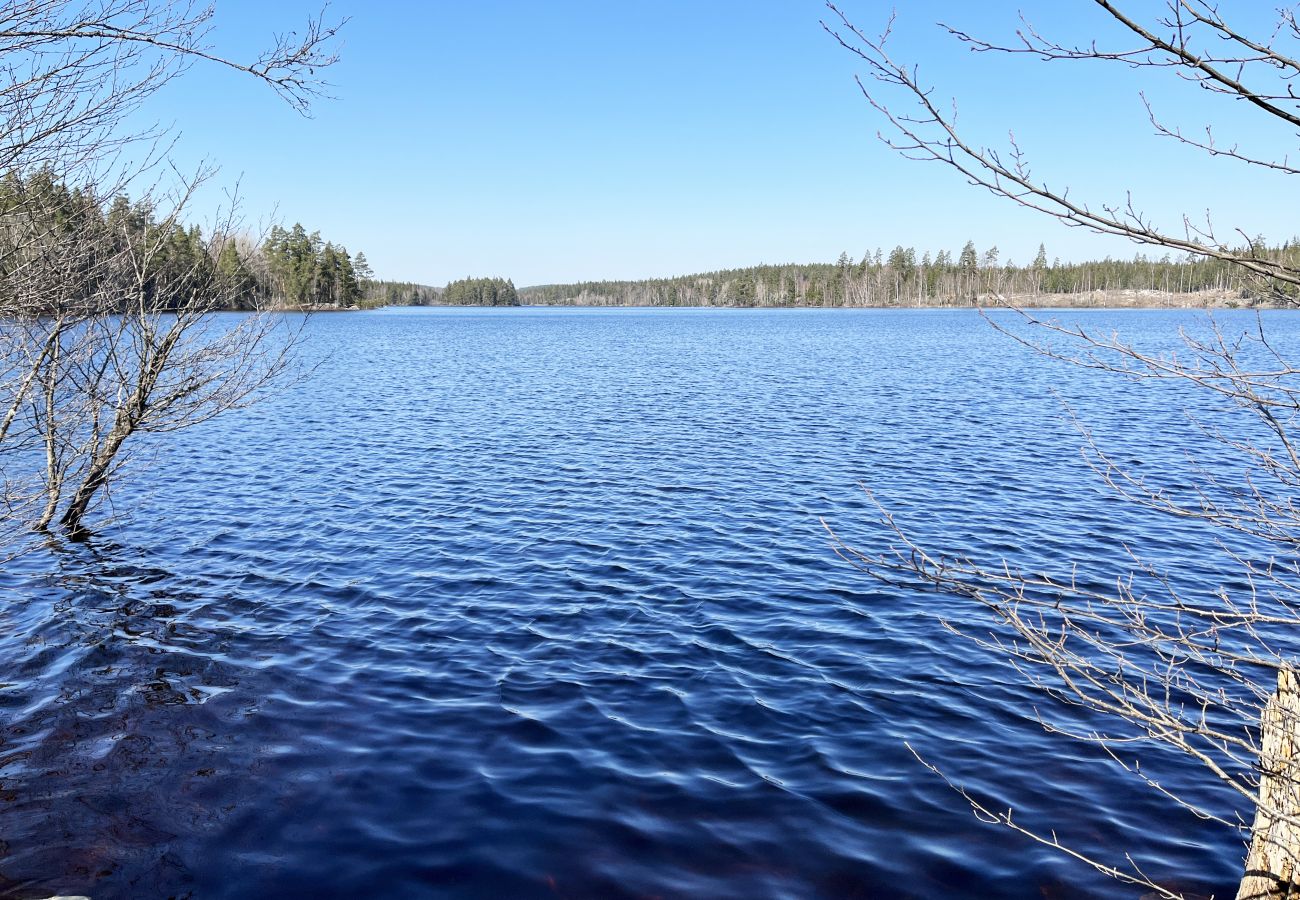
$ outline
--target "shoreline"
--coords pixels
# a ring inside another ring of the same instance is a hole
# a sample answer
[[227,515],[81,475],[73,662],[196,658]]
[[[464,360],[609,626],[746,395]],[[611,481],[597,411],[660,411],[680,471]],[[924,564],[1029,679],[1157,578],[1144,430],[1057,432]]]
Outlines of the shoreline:
[[1118,289],[1075,293],[1001,294],[983,294],[964,303],[952,302],[864,304],[766,304],[648,305],[590,302],[525,303],[505,305],[477,304],[399,304],[345,307],[323,306],[293,306],[263,310],[267,312],[310,314],[367,312],[382,309],[420,308],[471,309],[580,309],[728,309],[739,310],[768,309],[957,310],[1010,308],[1014,309],[1141,310],[1183,309],[1192,310],[1281,310],[1293,308],[1290,304],[1241,296],[1237,291],[1168,292],[1145,289]]
[[583,302],[553,303],[525,303],[520,306],[533,308],[670,309],[925,309],[945,310],[1011,308],[1036,309],[1270,309],[1289,309],[1289,305],[1243,297],[1235,291],[1172,292],[1132,289],[1100,290],[1082,293],[984,294],[963,303],[936,302],[920,303],[852,304],[721,304],[673,306]]

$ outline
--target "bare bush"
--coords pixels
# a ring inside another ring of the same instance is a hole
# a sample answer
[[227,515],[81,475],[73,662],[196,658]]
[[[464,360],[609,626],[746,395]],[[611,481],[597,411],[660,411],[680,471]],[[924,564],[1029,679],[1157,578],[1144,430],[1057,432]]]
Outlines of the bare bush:
[[[1300,372],[1259,328],[1242,334],[1182,335],[1178,352],[1158,353],[1135,346],[1116,334],[1096,333],[1023,313],[1026,329],[1000,327],[1038,352],[1078,365],[1143,381],[1171,380],[1193,385],[1247,414],[1239,431],[1207,426],[1206,433],[1239,460],[1243,481],[1231,485],[1206,468],[1194,468],[1200,485],[1190,493],[1154,485],[1113,459],[1083,428],[1084,444],[1099,476],[1125,499],[1169,515],[1198,521],[1219,532],[1250,589],[1209,598],[1189,596],[1153,567],[1135,557],[1131,576],[1101,590],[1062,560],[1063,575],[1027,572],[1003,563],[933,554],[879,507],[893,540],[885,549],[854,548],[835,537],[838,552],[854,565],[886,581],[932,587],[980,603],[1001,623],[999,636],[970,635],[978,644],[1011,660],[1026,681],[1060,702],[1084,707],[1114,727],[1070,736],[1099,745],[1154,789],[1196,813],[1242,833],[1250,844],[1239,897],[1288,897],[1300,884],[1300,705],[1295,672],[1300,627],[1300,510],[1294,500],[1300,477],[1296,429],[1300,406]],[[1230,263],[1281,304],[1295,304],[1300,272],[1292,262],[1239,233],[1219,236],[1211,220],[1184,216],[1176,229],[1162,227],[1135,206],[1129,191],[1119,203],[1091,203],[1036,178],[1025,150],[1012,139],[1002,151],[975,145],[958,128],[955,106],[940,100],[912,64],[896,60],[888,50],[892,19],[880,36],[869,36],[832,4],[825,28],[868,68],[861,90],[886,125],[881,139],[906,157],[945,165],[973,185],[1072,226]],[[1291,10],[1281,10],[1273,29],[1252,37],[1202,0],[1171,0],[1158,15],[1130,14],[1107,0],[1094,0],[1100,15],[1134,42],[1119,49],[1051,40],[1025,20],[1011,44],[995,44],[953,27],[943,26],[959,44],[980,52],[1022,54],[1044,62],[1088,61],[1173,70],[1192,88],[1248,104],[1264,121],[1300,127],[1300,102],[1292,88],[1300,69],[1300,29]],[[1251,822],[1222,814],[1148,776],[1140,764],[1143,744],[1172,748],[1194,759],[1256,811]],[[1203,139],[1166,125],[1147,107],[1155,132],[1228,163],[1264,168],[1282,178],[1299,172],[1286,155],[1251,153],[1205,129]],[[978,814],[1066,852],[1119,879],[1149,887],[1162,897],[1179,896],[1127,860],[1097,860],[966,794]],[[1231,553],[1231,536],[1247,539],[1257,552]]]
[[[207,237],[183,220],[195,189],[212,175],[208,170],[183,178],[167,164],[167,146],[156,132],[123,131],[123,119],[194,62],[225,68],[266,84],[302,114],[323,89],[316,72],[336,61],[329,44],[337,29],[316,17],[296,36],[276,37],[265,52],[251,62],[225,58],[208,45],[214,8],[164,0],[6,0],[0,3],[0,471],[8,549],[18,545],[15,535],[34,526],[83,533],[86,517],[126,461],[136,436],[184,428],[247,402],[285,370],[293,337],[268,315],[214,316],[218,310],[247,307],[239,280],[221,266],[222,255],[239,230],[230,212],[210,225]],[[148,176],[154,182],[132,203],[121,189]],[[122,151],[135,145],[133,164]]]

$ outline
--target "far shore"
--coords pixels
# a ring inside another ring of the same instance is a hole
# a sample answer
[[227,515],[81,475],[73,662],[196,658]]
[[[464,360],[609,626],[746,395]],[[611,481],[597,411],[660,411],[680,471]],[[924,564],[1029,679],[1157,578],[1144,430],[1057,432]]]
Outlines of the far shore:
[[965,303],[927,303],[903,302],[880,304],[833,304],[824,306],[803,304],[720,304],[675,306],[658,305],[642,306],[627,304],[588,302],[548,303],[523,303],[524,307],[543,308],[684,308],[717,309],[956,309],[1011,307],[1040,309],[1049,308],[1074,309],[1288,309],[1289,305],[1253,297],[1243,297],[1240,291],[1222,291],[1172,292],[1142,289],[1114,289],[1071,293],[1052,293],[982,294]]
[[1214,310],[1237,309],[1288,309],[1291,305],[1243,295],[1238,291],[1169,292],[1145,289],[1115,289],[1072,293],[983,294],[965,303],[917,303],[806,305],[756,305],[724,304],[669,306],[586,302],[503,305],[471,304],[395,304],[387,306],[303,306],[280,307],[272,311],[299,313],[338,313],[390,308],[508,309],[512,308],[683,309],[987,309],[1002,307],[1033,309],[1193,309]]

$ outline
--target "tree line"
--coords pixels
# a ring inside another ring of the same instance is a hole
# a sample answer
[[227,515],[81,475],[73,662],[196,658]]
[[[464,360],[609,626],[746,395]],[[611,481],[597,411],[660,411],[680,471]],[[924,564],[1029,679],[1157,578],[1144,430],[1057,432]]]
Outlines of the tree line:
[[[61,290],[43,294],[39,311],[28,301],[0,297],[6,307],[46,313],[77,306],[88,306],[111,295],[116,305],[139,301],[149,310],[166,312],[198,305],[210,310],[352,309],[385,306],[465,305],[516,306],[521,302],[513,281],[505,278],[464,278],[439,288],[417,283],[376,279],[363,251],[352,255],[346,247],[296,223],[292,227],[273,226],[259,242],[245,233],[218,229],[209,234],[197,225],[187,225],[173,212],[164,213],[156,200],[133,200],[123,192],[109,199],[99,196],[93,186],[70,186],[45,168],[26,175],[11,173],[0,180],[0,274],[18,275],[40,262],[62,270]],[[141,266],[105,265],[105,260],[131,258]],[[18,290],[21,278],[9,282],[10,291]]]
[[[897,246],[886,256],[878,249],[856,261],[845,251],[835,263],[765,265],[664,278],[541,285],[519,290],[521,302],[536,305],[651,306],[967,306],[1005,297],[1019,303],[1057,303],[1067,295],[1075,305],[1086,305],[1095,292],[1133,291],[1167,295],[1212,292],[1232,302],[1252,303],[1259,299],[1253,278],[1226,260],[1166,253],[1157,259],[1140,254],[1132,258],[1079,262],[1048,261],[1046,248],[1041,244],[1034,259],[1023,267],[1003,258],[996,245],[980,252],[971,240],[955,255],[947,251],[917,253],[916,248]],[[1269,249],[1261,236],[1251,243],[1252,251],[1300,264],[1300,238]]]
[[[197,303],[211,309],[349,308],[364,305],[367,295],[363,286],[372,275],[363,253],[353,258],[346,249],[297,224],[290,229],[274,226],[263,241],[219,231],[207,235],[198,225],[189,225],[147,200],[135,201],[122,192],[105,200],[90,186],[69,187],[46,169],[28,175],[8,174],[0,182],[0,274],[16,276],[44,264],[62,268],[63,291],[44,296],[38,311],[10,296],[4,305],[32,312],[53,313],[60,309],[91,304],[94,297],[114,296],[118,303],[137,302],[152,310],[170,311]],[[105,261],[126,259],[127,250],[140,268],[107,265]],[[23,291],[21,279],[8,281],[11,291]]]
[[242,255],[237,243],[227,244],[227,253],[241,257],[237,264],[247,265],[249,273],[259,273],[247,281],[249,307],[261,301],[275,308],[347,308],[360,306],[365,296],[361,283],[373,275],[363,253],[353,258],[344,246],[323,240],[318,231],[308,234],[300,223],[290,229],[274,226],[260,246],[246,246]]
[[467,278],[449,283],[443,290],[439,298],[439,303],[446,305],[519,306],[521,301],[512,280],[495,277],[493,278]]
[[[478,306],[555,305],[636,306],[968,306],[1005,298],[1024,305],[1067,302],[1076,305],[1113,302],[1116,291],[1178,296],[1210,292],[1229,303],[1251,304],[1259,299],[1249,273],[1223,259],[1185,255],[1075,262],[1049,261],[1044,245],[1026,266],[1003,260],[996,245],[980,252],[971,240],[958,252],[919,253],[898,245],[887,256],[878,249],[856,261],[845,252],[833,263],[765,265],[656,279],[582,282],[516,288],[512,280],[500,277],[459,279],[440,289],[423,284],[376,279],[365,257],[296,223],[290,229],[275,225],[260,242],[242,233],[211,232],[159,213],[153,200],[134,201],[122,192],[107,200],[88,187],[71,187],[43,168],[25,176],[10,173],[0,183],[0,267],[22,267],[57,244],[70,277],[81,264],[83,278],[69,278],[69,295],[60,302],[76,303],[105,288],[103,278],[143,279],[138,289],[149,307],[164,310],[192,304],[195,290],[209,292],[202,302],[209,309],[344,309],[399,305],[473,305]],[[159,247],[142,273],[90,264],[125,244]],[[1270,248],[1261,236],[1248,244],[1249,252],[1293,265],[1300,264],[1300,239]]]
[[359,306],[370,308],[385,306],[425,306],[438,304],[440,295],[438,289],[430,286],[416,283],[367,278],[361,281],[362,301]]
[[520,306],[519,295],[512,280],[494,277],[490,278],[467,278],[451,282],[441,289],[418,283],[369,279],[362,282],[363,307],[456,305],[475,306]]

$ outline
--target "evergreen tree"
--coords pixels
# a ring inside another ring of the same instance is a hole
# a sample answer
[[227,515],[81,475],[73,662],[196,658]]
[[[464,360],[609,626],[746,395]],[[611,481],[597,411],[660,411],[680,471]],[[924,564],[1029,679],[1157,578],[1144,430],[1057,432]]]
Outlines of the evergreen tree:
[[257,281],[240,252],[235,239],[227,238],[223,243],[217,262],[217,273],[229,293],[229,305],[237,309],[252,309],[257,305],[258,293]]
[[367,281],[373,279],[374,274],[363,252],[359,251],[352,260],[352,267],[355,273],[356,278],[361,281]]
[[964,272],[974,272],[978,266],[978,261],[977,252],[973,241],[967,241],[962,250],[959,257],[958,264],[959,269]]
[[515,306],[519,305],[518,293],[512,282],[501,278],[468,278],[449,283],[442,293],[442,302],[448,305],[504,305]]

